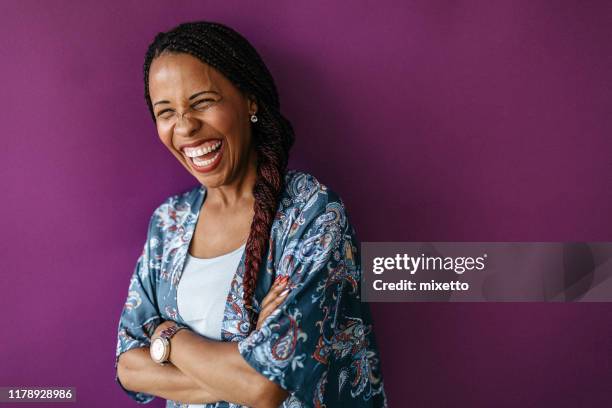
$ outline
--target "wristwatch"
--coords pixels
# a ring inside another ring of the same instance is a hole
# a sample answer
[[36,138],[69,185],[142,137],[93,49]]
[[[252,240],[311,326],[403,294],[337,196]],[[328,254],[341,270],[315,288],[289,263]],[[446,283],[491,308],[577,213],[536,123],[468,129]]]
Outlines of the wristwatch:
[[179,331],[188,327],[179,324],[175,324],[161,331],[160,336],[153,340],[150,347],[150,354],[152,359],[157,363],[163,365],[167,363],[170,352],[170,341],[171,337],[175,335]]

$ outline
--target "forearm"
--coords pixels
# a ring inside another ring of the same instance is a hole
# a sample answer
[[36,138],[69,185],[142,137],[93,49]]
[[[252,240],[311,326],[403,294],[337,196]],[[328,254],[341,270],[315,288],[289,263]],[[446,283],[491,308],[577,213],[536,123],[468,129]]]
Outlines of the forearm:
[[221,399],[216,397],[210,388],[203,386],[177,368],[176,366],[169,364],[163,366],[156,363],[151,359],[148,348],[136,348],[123,353],[120,357],[118,367],[118,375],[122,385],[129,390],[137,392],[142,392],[164,398],[185,403],[203,403],[216,402]]
[[286,397],[288,393],[280,387],[263,376],[248,364],[239,352],[237,342],[216,341],[200,336],[188,330],[181,330],[172,339],[172,345],[170,353],[170,361],[183,372],[197,381],[202,388],[214,389],[220,400],[253,407],[277,407]]

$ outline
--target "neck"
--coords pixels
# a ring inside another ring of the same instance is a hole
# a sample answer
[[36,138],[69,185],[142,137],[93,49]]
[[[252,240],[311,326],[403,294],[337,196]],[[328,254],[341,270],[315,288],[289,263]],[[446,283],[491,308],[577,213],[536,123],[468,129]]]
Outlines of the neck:
[[230,182],[221,186],[207,189],[207,196],[206,201],[211,204],[222,210],[232,209],[245,206],[252,207],[254,202],[253,189],[257,176],[257,155],[256,150],[252,149],[246,164],[240,170]]

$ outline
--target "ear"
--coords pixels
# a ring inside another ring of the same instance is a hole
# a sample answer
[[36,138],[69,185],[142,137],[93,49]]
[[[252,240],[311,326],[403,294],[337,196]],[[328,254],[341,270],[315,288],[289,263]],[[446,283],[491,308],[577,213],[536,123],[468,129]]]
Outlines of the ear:
[[247,96],[247,100],[248,106],[247,104],[248,111],[250,114],[257,113],[258,109],[258,106],[256,97],[253,95],[249,95]]

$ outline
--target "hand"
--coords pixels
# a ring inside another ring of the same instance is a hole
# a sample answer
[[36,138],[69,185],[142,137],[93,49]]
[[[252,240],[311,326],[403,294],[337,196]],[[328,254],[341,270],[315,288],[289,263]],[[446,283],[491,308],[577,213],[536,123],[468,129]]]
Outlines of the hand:
[[256,329],[260,329],[265,319],[273,312],[275,308],[283,302],[289,292],[289,288],[287,288],[288,280],[289,282],[288,276],[283,276],[277,278],[270,290],[264,298],[262,302],[262,307],[258,317]]
[[151,338],[151,340],[152,340],[160,336],[161,331],[162,331],[176,323],[170,320],[166,320],[159,324],[156,328]]

